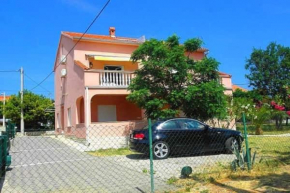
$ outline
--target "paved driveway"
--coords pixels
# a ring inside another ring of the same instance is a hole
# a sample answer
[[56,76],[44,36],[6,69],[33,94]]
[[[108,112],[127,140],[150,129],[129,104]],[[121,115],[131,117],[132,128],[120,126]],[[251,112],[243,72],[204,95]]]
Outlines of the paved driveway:
[[[95,157],[91,156],[86,153],[77,150],[55,139],[48,137],[19,137],[15,139],[13,148],[11,150],[12,160],[12,164],[6,173],[1,192],[18,192],[16,193],[27,192],[127,192],[150,192],[150,179],[149,175],[142,172],[134,162],[128,162],[129,158],[122,157],[126,160]],[[163,180],[155,179],[155,188],[160,191],[174,188],[168,185]]]

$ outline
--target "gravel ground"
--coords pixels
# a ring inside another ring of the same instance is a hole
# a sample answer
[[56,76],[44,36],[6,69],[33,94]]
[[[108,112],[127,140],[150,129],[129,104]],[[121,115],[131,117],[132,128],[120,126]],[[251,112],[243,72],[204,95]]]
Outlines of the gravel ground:
[[[227,154],[222,154],[218,155],[206,155],[200,156],[178,157],[171,157],[167,159],[161,160],[154,160],[153,165],[154,163],[154,171],[156,179],[161,179],[167,181],[171,177],[180,177],[181,173],[181,169],[185,166],[189,166],[193,168],[193,172],[200,172],[218,163],[228,163],[234,160],[235,156]],[[126,167],[133,169],[138,172],[149,173],[150,169],[150,159],[139,154],[132,154],[134,155],[120,156],[115,156],[105,157],[103,158],[111,162],[115,162],[121,164]]]

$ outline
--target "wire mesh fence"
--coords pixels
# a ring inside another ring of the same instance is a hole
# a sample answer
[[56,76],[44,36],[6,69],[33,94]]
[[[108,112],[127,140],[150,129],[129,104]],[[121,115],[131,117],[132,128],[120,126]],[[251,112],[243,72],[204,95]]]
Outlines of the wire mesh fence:
[[[6,168],[6,173],[1,176],[1,192],[105,192],[151,192],[151,181],[153,176],[155,192],[185,192],[184,186],[178,183],[179,179],[187,178],[192,181],[194,175],[213,171],[222,166],[226,170],[233,171],[232,164],[237,158],[234,151],[244,152],[245,142],[243,133],[235,130],[213,128],[195,120],[183,118],[152,121],[152,138],[153,172],[150,167],[149,132],[147,121],[131,122],[98,123],[92,124],[86,127],[82,124],[72,127],[45,132],[27,132],[24,136],[18,133],[10,143],[11,147],[9,153],[13,159],[10,166]],[[275,161],[290,166],[290,131],[281,133],[274,133],[257,136],[249,135],[248,139],[252,154],[252,159],[255,151],[255,163]]]

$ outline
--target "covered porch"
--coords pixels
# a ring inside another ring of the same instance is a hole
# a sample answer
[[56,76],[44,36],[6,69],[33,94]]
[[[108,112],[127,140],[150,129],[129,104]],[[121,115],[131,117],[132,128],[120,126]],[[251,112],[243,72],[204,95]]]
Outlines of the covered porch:
[[134,120],[142,120],[142,110],[139,108],[134,104],[126,100],[127,95],[94,95],[91,100],[90,108],[91,110],[91,125],[93,125],[100,122],[116,122]]
[[78,98],[76,105],[77,109],[76,114],[77,118],[76,131],[76,137],[81,138],[85,138],[87,143],[91,148],[95,149],[118,148],[127,146],[130,130],[142,128],[146,125],[146,122],[143,110],[139,108],[134,104],[130,102],[125,98],[128,96],[127,90],[121,88],[118,92],[115,90],[111,90],[111,94],[105,93],[105,90],[95,89],[86,89],[87,96]]

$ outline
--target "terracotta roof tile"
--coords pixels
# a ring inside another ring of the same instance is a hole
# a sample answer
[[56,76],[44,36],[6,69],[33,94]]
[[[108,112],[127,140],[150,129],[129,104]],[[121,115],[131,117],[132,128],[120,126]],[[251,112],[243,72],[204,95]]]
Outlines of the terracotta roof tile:
[[[95,39],[104,40],[109,40],[113,41],[116,40],[121,41],[136,42],[137,44],[138,40],[139,39],[134,38],[120,37],[112,37],[108,35],[102,35],[90,34],[86,34],[82,37],[85,38]],[[71,32],[61,32],[64,34],[69,36],[73,38],[79,38],[81,37],[83,33]]]
[[[109,41],[115,41],[133,43],[144,43],[138,39],[134,38],[122,37],[112,37],[108,35],[104,35],[90,34],[86,34],[82,37],[85,38],[98,40]],[[72,38],[77,38],[77,39],[81,37],[83,33],[73,32],[63,32],[61,33],[70,36]],[[205,52],[209,50],[206,48],[201,48],[196,51],[198,52]]]
[[[10,99],[12,97],[10,96],[5,96],[5,99],[6,101]],[[4,96],[0,96],[0,101],[4,101]]]
[[248,90],[237,85],[232,85],[233,92],[234,91],[236,91],[238,89],[243,90],[241,91],[247,92]]
[[231,77],[231,75],[226,73],[220,72],[219,73],[220,76],[224,76]]

